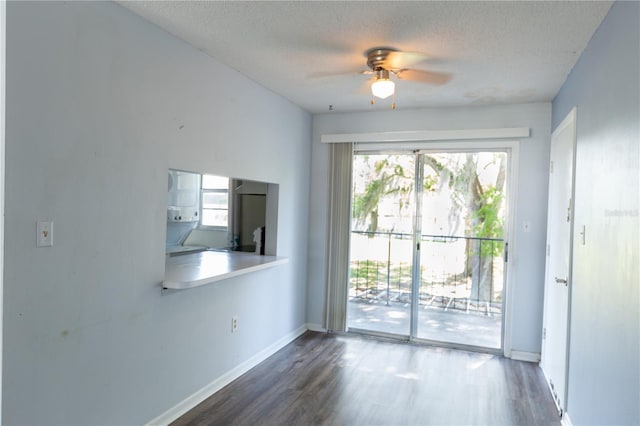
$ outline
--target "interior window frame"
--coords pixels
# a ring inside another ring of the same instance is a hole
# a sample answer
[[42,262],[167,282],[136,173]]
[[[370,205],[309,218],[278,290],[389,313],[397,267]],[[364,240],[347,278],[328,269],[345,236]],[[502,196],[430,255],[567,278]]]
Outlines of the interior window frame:
[[[221,176],[202,174],[200,176],[201,181],[200,184],[200,207],[198,229],[207,230],[228,231],[230,227],[231,203],[230,197],[231,193],[229,186],[232,179],[226,178],[229,182],[226,189],[218,188],[205,188],[204,182],[205,176],[212,176],[221,177]],[[208,225],[203,223],[205,215],[202,213],[206,210],[213,211],[227,211],[227,226]],[[222,194],[227,194],[227,204],[226,209],[218,208],[205,208],[204,205],[205,194],[209,193]]]

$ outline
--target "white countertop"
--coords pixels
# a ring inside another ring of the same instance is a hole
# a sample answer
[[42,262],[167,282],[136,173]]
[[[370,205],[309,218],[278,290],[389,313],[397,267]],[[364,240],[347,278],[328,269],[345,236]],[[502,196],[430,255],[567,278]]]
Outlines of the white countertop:
[[191,288],[260,270],[287,263],[289,259],[285,257],[256,255],[252,253],[215,251],[201,251],[203,252],[167,257],[165,267],[165,277],[162,288],[179,290]]

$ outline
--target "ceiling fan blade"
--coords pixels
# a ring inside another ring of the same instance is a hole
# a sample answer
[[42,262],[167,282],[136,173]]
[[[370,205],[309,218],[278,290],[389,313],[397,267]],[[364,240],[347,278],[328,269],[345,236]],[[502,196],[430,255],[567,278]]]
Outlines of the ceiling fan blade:
[[389,70],[399,70],[408,68],[418,63],[428,59],[428,56],[422,53],[417,52],[397,51],[390,51],[387,55],[383,62],[382,67]]
[[448,73],[437,72],[420,70],[410,69],[403,69],[395,73],[400,80],[404,80],[418,82],[427,83],[437,85],[442,85],[446,83],[452,79],[452,74]]
[[346,70],[348,71],[326,72],[315,72],[308,75],[309,78],[320,78],[335,77],[351,75],[373,74],[373,70]]

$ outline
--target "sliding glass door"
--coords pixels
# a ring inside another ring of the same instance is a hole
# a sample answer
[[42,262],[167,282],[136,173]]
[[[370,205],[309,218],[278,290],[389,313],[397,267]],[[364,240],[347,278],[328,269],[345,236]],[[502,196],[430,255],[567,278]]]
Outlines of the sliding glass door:
[[505,223],[508,157],[506,152],[431,152],[355,153],[353,164],[352,219],[348,320],[348,330],[467,346],[500,349],[502,338],[502,299],[504,283]]
[[415,181],[416,155],[409,154],[389,154],[355,155],[353,165],[352,220],[348,322],[349,328],[401,335],[409,335],[411,323],[411,305],[413,301],[413,223],[415,211]]

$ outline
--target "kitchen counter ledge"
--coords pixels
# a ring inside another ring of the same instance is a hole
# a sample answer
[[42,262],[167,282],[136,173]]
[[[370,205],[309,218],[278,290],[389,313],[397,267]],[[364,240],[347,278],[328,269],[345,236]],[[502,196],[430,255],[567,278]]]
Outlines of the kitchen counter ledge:
[[162,284],[163,290],[183,290],[200,286],[261,270],[288,263],[288,258],[277,256],[257,255],[253,253],[221,251],[203,251],[201,252],[167,257],[165,268],[165,277]]

